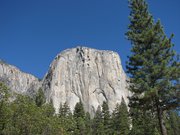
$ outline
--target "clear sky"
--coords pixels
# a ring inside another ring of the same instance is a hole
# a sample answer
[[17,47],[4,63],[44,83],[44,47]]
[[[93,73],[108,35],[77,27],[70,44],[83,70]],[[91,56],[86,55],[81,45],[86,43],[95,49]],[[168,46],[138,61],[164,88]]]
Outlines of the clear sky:
[[[126,40],[124,34],[127,30],[129,12],[127,0],[0,0],[0,58],[11,64],[16,66],[22,70],[22,71],[30,73],[40,78],[42,78],[47,71],[51,62],[59,52],[65,49],[75,47],[79,45],[106,50],[112,50],[118,52],[121,58],[123,66],[125,70],[125,62],[130,52],[130,42]],[[160,18],[163,25],[168,36],[172,33],[176,34],[173,40],[175,45],[175,49],[179,54],[180,50],[180,0],[148,0],[150,12],[151,12],[156,20]]]

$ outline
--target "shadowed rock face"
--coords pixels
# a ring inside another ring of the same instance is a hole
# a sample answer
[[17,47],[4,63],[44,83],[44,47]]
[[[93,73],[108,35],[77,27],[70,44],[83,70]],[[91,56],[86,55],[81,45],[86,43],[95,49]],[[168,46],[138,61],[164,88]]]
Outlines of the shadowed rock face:
[[17,68],[14,66],[8,64],[2,61],[0,61],[0,81],[5,83],[10,89],[10,90],[19,94],[26,94],[31,95],[35,94],[35,93],[40,86],[40,83],[37,78],[32,75],[25,73],[21,71]]
[[52,101],[57,113],[60,105],[67,101],[72,111],[74,108],[75,104],[81,100],[84,106],[85,110],[89,112],[92,116],[99,105],[102,105],[103,101],[107,101],[111,112],[115,108],[116,104],[121,102],[122,96],[127,104],[128,102],[127,96],[129,96],[129,92],[126,87],[127,87],[126,79],[127,79],[126,75],[123,70],[122,67],[119,56],[117,53],[110,51],[104,51],[92,49],[84,47],[78,47],[72,49],[66,50],[57,55],[55,59],[52,63],[48,72],[45,76],[42,83],[42,87],[44,88],[47,99],[48,102]]

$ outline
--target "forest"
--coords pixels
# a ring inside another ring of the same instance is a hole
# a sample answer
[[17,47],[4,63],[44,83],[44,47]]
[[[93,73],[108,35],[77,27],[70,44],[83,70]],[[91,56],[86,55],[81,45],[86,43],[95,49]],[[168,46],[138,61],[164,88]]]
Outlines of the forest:
[[[103,101],[103,105],[98,107],[94,117],[92,119],[89,113],[84,111],[83,106],[81,102],[77,103],[73,112],[72,113],[69,107],[66,103],[60,106],[59,114],[55,114],[55,111],[53,107],[52,103],[45,103],[45,98],[42,89],[39,89],[38,92],[34,98],[27,96],[20,95],[16,95],[16,99],[12,102],[9,102],[10,93],[8,88],[2,83],[0,83],[1,98],[0,105],[0,134],[3,135],[72,135],[109,135],[159,135],[159,130],[156,117],[149,117],[148,113],[144,117],[137,116],[135,117],[136,123],[132,125],[132,119],[129,118],[130,114],[126,105],[123,99],[120,105],[119,103],[111,114],[110,112],[107,103]],[[165,119],[165,122],[169,135],[178,135],[180,131],[180,118],[176,111],[169,111]]]

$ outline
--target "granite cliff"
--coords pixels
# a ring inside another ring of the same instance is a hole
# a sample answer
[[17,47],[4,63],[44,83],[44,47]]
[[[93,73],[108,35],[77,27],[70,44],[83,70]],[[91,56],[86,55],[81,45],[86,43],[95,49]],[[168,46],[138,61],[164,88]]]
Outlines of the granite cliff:
[[34,76],[30,74],[26,73],[25,73],[21,71],[16,67],[12,65],[8,64],[1,60],[0,61],[0,81],[5,83],[10,89],[10,90],[19,94],[26,94],[31,95],[35,94],[39,87],[40,87],[40,83],[38,79]]
[[129,92],[127,89],[127,85],[126,81],[127,77],[122,68],[121,62],[118,54],[112,51],[97,50],[85,47],[75,47],[77,48],[68,49],[58,54],[53,61],[50,66],[48,71],[44,77],[42,81],[40,81],[35,77],[29,74],[24,73],[19,70],[15,67],[1,62],[0,65],[0,80],[3,80],[11,89],[13,91],[20,93],[32,93],[40,87],[44,90],[47,102],[53,101],[56,112],[58,112],[61,103],[62,104],[67,101],[72,111],[76,103],[80,101],[83,103],[85,110],[89,112],[92,116],[99,105],[102,105],[103,101],[107,101],[111,112],[115,108],[116,104],[121,102],[123,97],[126,103],[128,103]]

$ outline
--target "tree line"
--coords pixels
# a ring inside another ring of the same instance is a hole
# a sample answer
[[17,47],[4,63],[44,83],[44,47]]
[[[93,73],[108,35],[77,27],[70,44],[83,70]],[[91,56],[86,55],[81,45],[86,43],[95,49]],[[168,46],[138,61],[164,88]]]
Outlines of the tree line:
[[102,106],[99,106],[93,118],[91,118],[89,113],[84,110],[82,102],[78,102],[75,107],[73,113],[66,102],[60,106],[59,113],[55,115],[55,111],[53,107],[52,103],[46,103],[44,94],[41,88],[34,97],[23,95],[16,95],[16,97],[12,102],[9,98],[11,97],[9,89],[2,83],[0,83],[0,134],[3,135],[64,135],[68,134],[77,135],[86,135],[84,134],[93,135],[120,134],[125,135],[129,133],[129,119],[127,107],[123,99],[122,104],[118,104],[112,114],[109,112],[109,108],[107,102],[103,102]]
[[[9,99],[11,96],[9,89],[2,83],[0,83],[0,135],[159,135],[159,130],[157,124],[156,117],[149,117],[152,115],[141,115],[135,116],[136,120],[131,118],[135,118],[131,114],[135,115],[138,113],[134,110],[129,111],[123,98],[121,104],[117,104],[115,109],[110,113],[109,108],[107,102],[103,102],[102,106],[99,106],[96,111],[93,118],[91,117],[89,113],[84,110],[82,102],[78,102],[75,107],[73,113],[66,102],[60,105],[59,113],[55,115],[55,111],[52,102],[48,103],[45,102],[45,97],[41,88],[34,97],[23,95],[16,95],[16,98],[12,101]],[[180,119],[177,113],[171,110],[168,114],[168,118],[165,119],[168,130],[169,135],[177,135],[180,131]]]

